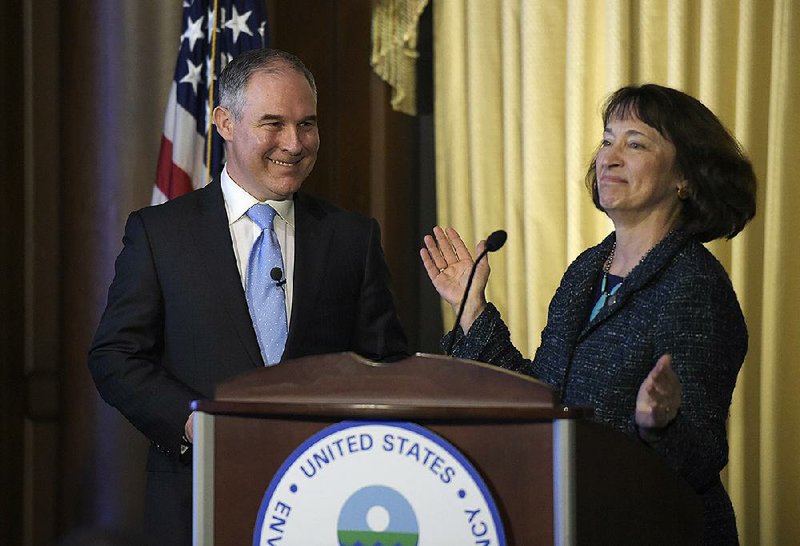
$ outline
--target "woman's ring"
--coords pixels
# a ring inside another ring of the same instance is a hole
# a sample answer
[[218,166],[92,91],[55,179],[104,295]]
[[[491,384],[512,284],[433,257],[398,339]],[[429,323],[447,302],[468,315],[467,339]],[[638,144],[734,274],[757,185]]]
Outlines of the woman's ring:
[[439,273],[441,273],[447,268],[439,268]]

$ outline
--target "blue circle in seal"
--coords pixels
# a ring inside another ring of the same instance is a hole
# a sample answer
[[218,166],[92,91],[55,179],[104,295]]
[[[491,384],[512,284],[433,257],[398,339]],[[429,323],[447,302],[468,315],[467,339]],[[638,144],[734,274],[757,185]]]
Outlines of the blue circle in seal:
[[[379,485],[374,485],[360,488],[350,496],[341,509],[337,526],[337,533],[340,546],[399,544],[406,546],[416,546],[418,542],[419,532],[417,519],[412,507],[405,497],[391,487]],[[378,530],[370,528],[367,515],[371,510],[379,507],[386,511],[389,517],[386,528]]]
[[[465,456],[446,440],[423,426],[408,422],[374,421],[343,421],[318,431],[299,445],[284,462],[273,477],[264,495],[257,515],[253,538],[253,546],[259,546],[259,532],[263,525],[270,502],[284,475],[297,459],[302,455],[312,446],[322,439],[343,430],[363,426],[380,425],[400,428],[414,432],[429,439],[448,452],[469,474],[481,493],[490,511],[497,532],[498,546],[506,546],[504,528],[494,500],[481,476]],[[358,491],[349,497],[351,498],[356,495]],[[341,513],[339,524],[341,527]]]

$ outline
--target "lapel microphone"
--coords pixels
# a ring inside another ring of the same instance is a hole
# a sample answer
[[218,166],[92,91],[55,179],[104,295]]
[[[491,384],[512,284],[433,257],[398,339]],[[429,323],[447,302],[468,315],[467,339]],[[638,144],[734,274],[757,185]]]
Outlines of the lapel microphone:
[[[472,265],[470,273],[459,310],[452,331],[455,331],[459,324],[464,311],[467,299],[478,263],[490,252],[494,252],[498,250],[505,244],[507,237],[506,231],[502,230],[498,230],[487,236],[485,247],[483,251],[477,258]],[[456,337],[454,333],[451,337],[445,354],[450,357]]]
[[287,282],[285,278],[283,278],[283,273],[280,267],[273,267],[270,272],[270,276],[273,281],[275,281],[277,287],[282,287]]

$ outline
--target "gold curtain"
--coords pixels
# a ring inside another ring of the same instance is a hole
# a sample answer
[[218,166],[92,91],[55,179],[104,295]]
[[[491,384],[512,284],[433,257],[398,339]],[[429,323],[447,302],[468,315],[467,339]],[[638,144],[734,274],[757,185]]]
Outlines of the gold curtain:
[[370,61],[376,73],[385,81],[390,84],[393,90],[391,104],[395,110],[411,115],[416,115],[416,61],[418,57],[417,46],[417,27],[419,18],[427,5],[429,0],[376,0],[373,8],[371,34],[373,47]]
[[[505,248],[491,257],[492,273],[487,295],[500,308],[512,331],[515,344],[527,355],[533,355],[545,322],[548,302],[569,262],[612,230],[609,220],[594,208],[582,182],[587,164],[602,134],[600,107],[609,93],[628,83],[656,82],[683,90],[699,98],[719,116],[749,152],[759,180],[757,217],[735,240],[708,245],[729,271],[749,325],[750,349],[738,381],[729,423],[730,463],[723,478],[734,502],[742,544],[788,544],[800,541],[800,464],[796,463],[800,447],[800,370],[796,364],[800,347],[800,321],[795,316],[800,298],[800,255],[798,251],[800,188],[790,170],[800,159],[796,146],[800,125],[800,3],[788,0],[438,0],[434,2],[434,62],[438,223],[456,227],[470,246],[497,228],[510,234]],[[452,324],[452,313],[445,309],[445,326]]]

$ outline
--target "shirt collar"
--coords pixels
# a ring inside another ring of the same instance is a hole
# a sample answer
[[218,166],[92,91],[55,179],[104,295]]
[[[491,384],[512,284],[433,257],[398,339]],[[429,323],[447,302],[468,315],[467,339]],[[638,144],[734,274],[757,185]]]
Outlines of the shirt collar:
[[279,200],[269,200],[261,202],[238,185],[230,176],[225,165],[222,171],[220,178],[221,187],[228,214],[229,224],[232,224],[245,215],[249,208],[258,203],[262,203],[267,204],[273,207],[278,215],[288,224],[294,227],[294,199]]

